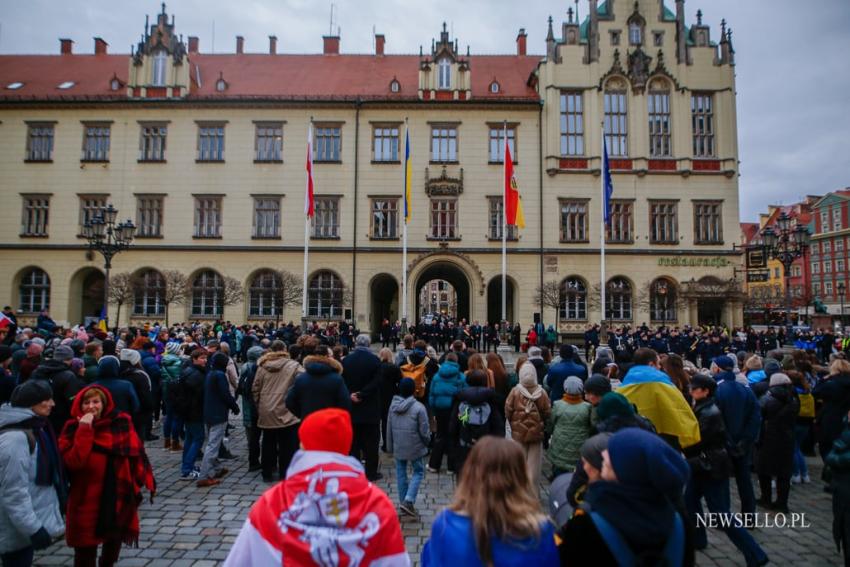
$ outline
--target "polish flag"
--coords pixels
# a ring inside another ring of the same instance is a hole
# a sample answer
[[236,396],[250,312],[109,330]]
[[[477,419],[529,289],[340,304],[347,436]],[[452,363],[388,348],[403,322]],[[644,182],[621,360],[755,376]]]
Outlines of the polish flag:
[[0,313],[0,330],[8,328],[12,323],[12,320],[6,316],[6,315],[1,312]]
[[312,218],[314,215],[314,193],[313,170],[313,161],[312,148],[313,144],[312,127],[312,122],[308,127],[306,165],[307,179],[305,193],[305,199],[304,210],[305,214],[308,218]]

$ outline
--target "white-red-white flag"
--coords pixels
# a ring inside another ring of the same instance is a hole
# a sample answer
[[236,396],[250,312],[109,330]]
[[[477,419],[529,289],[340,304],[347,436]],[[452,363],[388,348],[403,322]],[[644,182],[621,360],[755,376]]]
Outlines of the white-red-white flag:
[[11,319],[1,312],[0,313],[0,330],[8,328],[13,323]]
[[308,127],[306,165],[307,178],[306,182],[304,212],[305,214],[310,219],[314,216],[314,194],[313,171],[313,151],[312,121]]

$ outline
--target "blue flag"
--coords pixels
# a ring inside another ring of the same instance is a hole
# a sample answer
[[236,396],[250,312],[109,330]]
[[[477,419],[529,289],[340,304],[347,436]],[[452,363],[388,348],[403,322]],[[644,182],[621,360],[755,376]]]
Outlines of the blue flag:
[[603,218],[606,225],[610,224],[611,210],[611,200],[613,193],[613,185],[610,170],[609,158],[607,150],[607,146],[603,133],[603,153],[602,176],[602,186],[604,202],[603,207]]

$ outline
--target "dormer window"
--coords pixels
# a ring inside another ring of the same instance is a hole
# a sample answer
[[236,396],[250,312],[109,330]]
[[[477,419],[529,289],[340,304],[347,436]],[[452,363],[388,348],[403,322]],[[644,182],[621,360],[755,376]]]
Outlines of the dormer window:
[[447,58],[443,58],[438,63],[438,89],[451,89],[451,61]]
[[395,79],[394,78],[390,84],[390,91],[393,93],[399,93],[400,91],[400,84],[398,80]]
[[165,86],[166,78],[167,54],[163,51],[159,51],[153,56],[152,79],[152,86]]
[[221,77],[217,80],[215,87],[217,92],[224,92],[227,88],[228,85],[226,81]]
[[16,90],[22,88],[25,84],[21,82],[12,82],[6,86],[6,89],[12,90]]
[[65,90],[69,89],[75,85],[75,81],[67,81],[60,83],[57,87],[58,89]]
[[118,75],[113,75],[113,77],[110,81],[110,89],[113,91],[117,91],[121,88],[122,84],[120,80],[117,76]]
[[489,89],[492,94],[498,94],[500,91],[500,86],[498,82],[494,81],[490,84],[490,87]]
[[631,45],[642,45],[642,28],[638,22],[633,22],[629,24],[629,40]]

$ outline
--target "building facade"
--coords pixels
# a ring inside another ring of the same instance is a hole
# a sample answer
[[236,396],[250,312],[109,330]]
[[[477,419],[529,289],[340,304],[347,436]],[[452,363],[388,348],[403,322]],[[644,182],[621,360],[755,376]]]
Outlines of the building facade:
[[[55,319],[73,324],[101,312],[102,261],[88,252],[81,226],[108,202],[138,226],[133,247],[115,257],[112,272],[132,275],[133,293],[119,304],[113,297],[109,314],[125,322],[225,319],[256,322],[271,318],[298,320],[302,309],[278,293],[290,275],[302,276],[306,137],[312,123],[316,212],[309,228],[308,319],[354,319],[361,328],[376,329],[383,318],[399,319],[405,297],[410,314],[420,313],[421,290],[432,280],[444,280],[454,289],[457,318],[495,322],[501,315],[502,148],[506,135],[525,212],[526,228],[508,232],[507,320],[554,320],[556,307],[538,292],[554,281],[560,288],[558,312],[562,333],[575,333],[604,317],[617,323],[741,324],[744,295],[733,270],[738,261],[738,160],[733,47],[725,24],[716,43],[701,19],[687,28],[682,0],[671,10],[660,0],[591,2],[581,24],[569,12],[557,39],[551,20],[544,56],[527,55],[527,35],[520,29],[512,55],[472,55],[444,27],[420,55],[386,54],[384,36],[376,35],[374,55],[341,54],[339,36],[325,36],[322,55],[277,54],[277,38],[269,38],[269,53],[247,54],[240,36],[233,54],[203,54],[196,36],[183,43],[167,13],[158,14],[130,55],[112,55],[104,41],[95,37],[95,54],[73,54],[73,41],[63,39],[57,56],[0,55],[0,158],[5,174],[0,230],[0,296],[25,317],[49,306]],[[603,129],[611,163],[615,193],[605,237],[607,305],[599,305],[601,224],[600,174]],[[414,184],[407,265],[402,267],[401,247],[404,134],[409,130]],[[171,302],[173,281],[188,285],[188,292]],[[225,293],[234,279],[242,294]],[[408,290],[400,290],[404,268],[408,274]]]
[[812,207],[811,223],[812,237],[810,255],[811,294],[822,301],[830,314],[843,316],[842,308],[847,309],[845,304],[847,288],[850,283],[850,267],[848,267],[848,251],[850,243],[850,188],[829,193],[816,201]]

